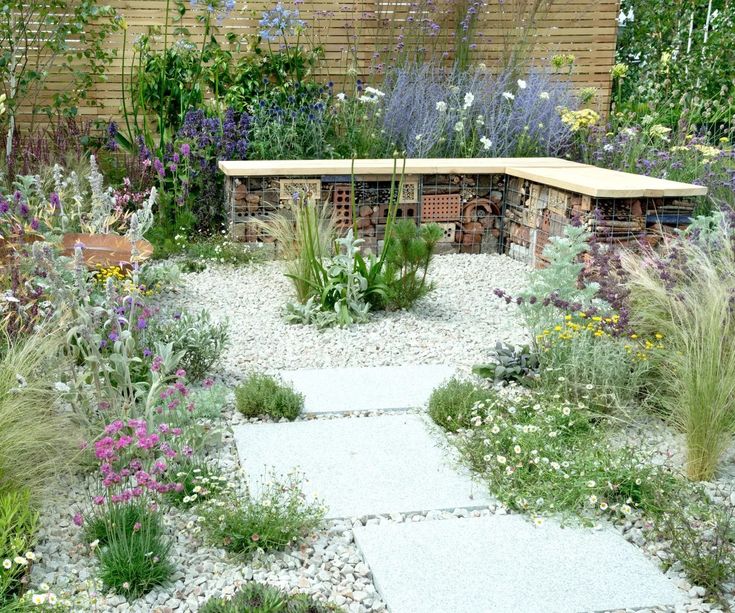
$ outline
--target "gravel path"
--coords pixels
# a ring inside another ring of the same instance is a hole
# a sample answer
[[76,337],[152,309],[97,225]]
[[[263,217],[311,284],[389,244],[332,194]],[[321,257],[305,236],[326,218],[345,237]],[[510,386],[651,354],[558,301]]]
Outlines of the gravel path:
[[211,267],[202,273],[185,275],[183,287],[175,298],[176,304],[208,309],[215,319],[227,319],[230,324],[232,344],[224,359],[223,369],[228,378],[240,379],[245,371],[328,367],[442,363],[467,368],[488,358],[488,353],[498,340],[514,343],[528,342],[519,322],[515,305],[509,305],[492,294],[497,286],[515,294],[524,287],[527,269],[525,265],[504,256],[492,255],[445,255],[435,257],[429,276],[437,287],[408,312],[377,313],[368,324],[318,331],[314,327],[286,324],[281,317],[282,308],[293,296],[290,281],[283,275],[281,262],[269,262],[246,268]]

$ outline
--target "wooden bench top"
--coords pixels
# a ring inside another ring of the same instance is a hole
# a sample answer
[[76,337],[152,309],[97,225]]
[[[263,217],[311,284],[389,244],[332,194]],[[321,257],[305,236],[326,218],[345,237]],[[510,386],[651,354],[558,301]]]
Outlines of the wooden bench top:
[[707,187],[605,169],[558,158],[538,157],[536,158],[414,158],[404,159],[358,159],[348,160],[221,161],[218,166],[228,177],[349,175],[353,172],[362,175],[390,175],[394,172],[412,174],[504,174],[595,197],[621,198],[638,197],[665,197],[706,195]]

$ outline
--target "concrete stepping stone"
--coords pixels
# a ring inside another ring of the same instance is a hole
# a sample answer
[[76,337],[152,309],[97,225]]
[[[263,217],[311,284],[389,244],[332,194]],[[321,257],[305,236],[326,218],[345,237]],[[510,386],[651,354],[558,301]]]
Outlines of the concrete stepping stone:
[[364,411],[409,409],[423,406],[427,402],[432,391],[455,373],[455,369],[445,365],[407,365],[403,366],[339,368],[307,369],[280,372],[282,378],[293,385],[295,389],[305,395],[305,413],[353,412]]
[[321,498],[329,507],[327,517],[332,518],[345,518],[369,515],[481,507],[493,502],[485,484],[474,482],[467,473],[458,468],[445,442],[423,416],[412,414],[388,414],[372,417],[321,419],[283,423],[248,424],[233,427],[237,450],[251,486],[256,487],[265,470],[271,468],[282,474],[299,468],[305,475],[304,490],[308,496]]
[[482,518],[437,520],[393,524],[385,522],[356,529],[355,538],[372,572],[376,586],[392,613],[424,613],[428,611],[445,611],[455,613],[576,613],[659,606],[674,606],[683,602],[683,597],[671,581],[641,552],[612,529],[597,530],[563,527],[550,519],[539,527],[520,515],[496,515]]

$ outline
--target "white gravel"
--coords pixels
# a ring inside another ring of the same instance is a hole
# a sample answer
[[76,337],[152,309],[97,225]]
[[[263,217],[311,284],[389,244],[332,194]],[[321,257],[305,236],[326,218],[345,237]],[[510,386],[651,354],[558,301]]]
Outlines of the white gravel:
[[488,358],[489,352],[499,340],[516,344],[529,341],[519,322],[515,305],[508,305],[492,293],[498,286],[514,294],[523,289],[528,268],[521,263],[504,256],[456,254],[436,257],[429,273],[436,287],[410,311],[377,313],[369,323],[320,331],[310,326],[286,324],[281,315],[284,305],[293,298],[293,290],[278,261],[242,268],[210,267],[204,272],[184,275],[184,282],[175,302],[193,308],[207,308],[215,319],[228,319],[230,326],[232,343],[222,367],[228,378],[240,379],[246,371],[349,366],[376,366],[406,364],[447,364],[466,369]]

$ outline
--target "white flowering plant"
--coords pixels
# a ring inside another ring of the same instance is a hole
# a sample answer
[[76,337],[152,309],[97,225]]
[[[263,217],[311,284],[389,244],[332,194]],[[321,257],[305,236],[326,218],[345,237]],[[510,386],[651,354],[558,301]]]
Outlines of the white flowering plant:
[[457,443],[465,459],[473,469],[486,476],[495,495],[508,507],[539,516],[560,513],[574,513],[589,520],[601,515],[626,516],[636,509],[647,511],[661,494],[675,483],[675,477],[640,450],[611,444],[604,419],[582,402],[572,403],[557,395],[521,394],[504,402],[479,402],[474,406],[469,428],[460,431]]

